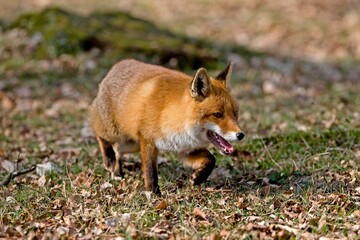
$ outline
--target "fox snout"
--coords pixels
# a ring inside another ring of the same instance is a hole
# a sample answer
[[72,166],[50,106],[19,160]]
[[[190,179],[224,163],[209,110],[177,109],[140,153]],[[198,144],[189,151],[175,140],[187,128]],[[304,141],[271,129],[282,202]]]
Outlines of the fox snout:
[[242,132],[238,132],[237,134],[236,132],[236,136],[239,141],[241,141],[245,136],[246,135]]
[[223,132],[223,134],[221,134],[227,141],[234,142],[243,140],[245,136],[244,132],[240,130],[240,131]]
[[242,130],[236,120],[228,120],[230,121],[225,121],[224,123],[219,125],[219,126],[224,137],[229,141],[241,141],[245,136],[244,132]]

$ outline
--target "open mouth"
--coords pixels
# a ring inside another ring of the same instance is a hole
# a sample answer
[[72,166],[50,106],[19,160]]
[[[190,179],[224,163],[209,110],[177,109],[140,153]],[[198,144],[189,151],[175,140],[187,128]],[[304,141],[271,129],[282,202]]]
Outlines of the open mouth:
[[234,147],[226,140],[218,134],[210,130],[207,131],[207,136],[210,141],[222,154],[226,155],[230,155],[234,151]]

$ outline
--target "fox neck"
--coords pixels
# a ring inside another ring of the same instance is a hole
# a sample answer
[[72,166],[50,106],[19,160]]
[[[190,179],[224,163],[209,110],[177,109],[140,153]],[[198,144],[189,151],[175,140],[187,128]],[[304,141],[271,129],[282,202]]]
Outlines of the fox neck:
[[189,152],[192,150],[199,148],[203,148],[209,145],[209,142],[201,137],[200,139],[198,134],[196,133],[201,134],[201,133],[202,132],[195,128],[196,129],[190,129],[185,131],[181,133],[177,133],[169,132],[166,134],[164,138],[158,139],[155,141],[156,147],[160,150],[166,151],[185,152]]
[[175,119],[167,119],[170,121],[163,121],[164,124],[161,128],[162,137],[158,138],[155,142],[156,145],[159,150],[167,151],[184,152],[189,152],[195,149],[207,147],[210,143],[206,137],[206,132],[201,125],[194,121],[191,115],[187,111],[192,108],[188,104],[182,107],[181,109],[180,105],[177,109],[178,112],[184,109],[183,113]]

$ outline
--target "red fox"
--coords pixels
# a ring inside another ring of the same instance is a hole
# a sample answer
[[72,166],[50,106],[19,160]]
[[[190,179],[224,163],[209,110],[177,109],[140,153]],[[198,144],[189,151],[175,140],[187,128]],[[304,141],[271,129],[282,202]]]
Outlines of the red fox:
[[238,106],[236,102],[231,96],[226,86],[232,71],[232,62],[217,77],[213,78],[208,76],[206,69],[202,68],[198,69],[193,77],[180,72],[130,59],[120,61],[114,65],[99,85],[99,91],[90,108],[90,124],[96,136],[102,155],[104,165],[106,169],[116,176],[124,176],[122,165],[122,154],[140,151],[145,189],[161,195],[158,183],[158,172],[157,159],[158,151],[173,151],[179,153],[180,159],[195,169],[190,181],[194,185],[204,182],[211,173],[215,165],[215,157],[206,149],[211,142],[222,154],[231,155],[235,149],[229,142],[242,140],[245,136],[238,124]]

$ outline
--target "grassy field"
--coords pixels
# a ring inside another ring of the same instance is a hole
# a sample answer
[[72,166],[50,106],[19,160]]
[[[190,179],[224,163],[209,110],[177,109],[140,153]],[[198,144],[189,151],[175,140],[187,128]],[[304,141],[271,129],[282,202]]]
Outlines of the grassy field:
[[[295,55],[291,55],[291,45],[281,46],[283,54],[276,54],[272,46],[264,48],[242,42],[246,47],[237,45],[232,35],[225,35],[220,43],[208,39],[206,30],[199,30],[197,38],[187,36],[188,32],[182,32],[178,29],[164,30],[149,22],[145,22],[125,14],[96,14],[87,18],[51,9],[42,14],[3,25],[0,37],[0,182],[0,238],[70,238],[89,239],[98,238],[223,239],[330,239],[335,238],[359,239],[360,229],[360,74],[357,54],[349,50],[344,57],[331,55],[331,47],[340,44],[325,36],[319,36],[324,40],[329,39],[322,56],[332,56],[331,61],[312,59],[305,40],[313,31],[311,27],[291,36],[299,40]],[[192,171],[183,166],[172,153],[163,153],[159,160],[159,184],[164,196],[158,197],[144,191],[138,153],[126,156],[126,177],[121,180],[112,180],[104,169],[97,144],[86,126],[87,110],[97,91],[97,85],[111,65],[124,56],[132,57],[182,70],[191,75],[199,65],[205,65],[213,76],[231,59],[236,65],[230,88],[240,104],[240,123],[248,137],[237,146],[238,154],[233,157],[224,157],[213,151],[217,158],[216,168],[206,183],[198,187],[190,187],[187,181]],[[14,178],[8,183],[3,182],[10,172],[29,168],[36,164],[37,170]],[[272,22],[272,8],[253,5],[250,10],[260,14],[266,13]],[[339,46],[354,45],[350,29]],[[52,171],[41,174],[38,170],[46,163],[52,163]],[[352,12],[350,7],[343,10],[333,8],[335,16]],[[292,22],[294,34],[303,22]],[[140,5],[136,8],[126,7],[135,13],[146,6]],[[198,19],[191,14],[198,5],[194,4],[188,19]],[[232,1],[225,1],[224,8],[233,6]],[[97,36],[93,36],[92,28],[97,28]],[[242,1],[250,9],[250,1]],[[126,33],[127,38],[119,34],[120,30]],[[68,21],[73,25],[64,28]],[[156,12],[150,5],[148,11]],[[287,6],[296,12],[298,8]],[[248,34],[256,34],[249,29]]]

